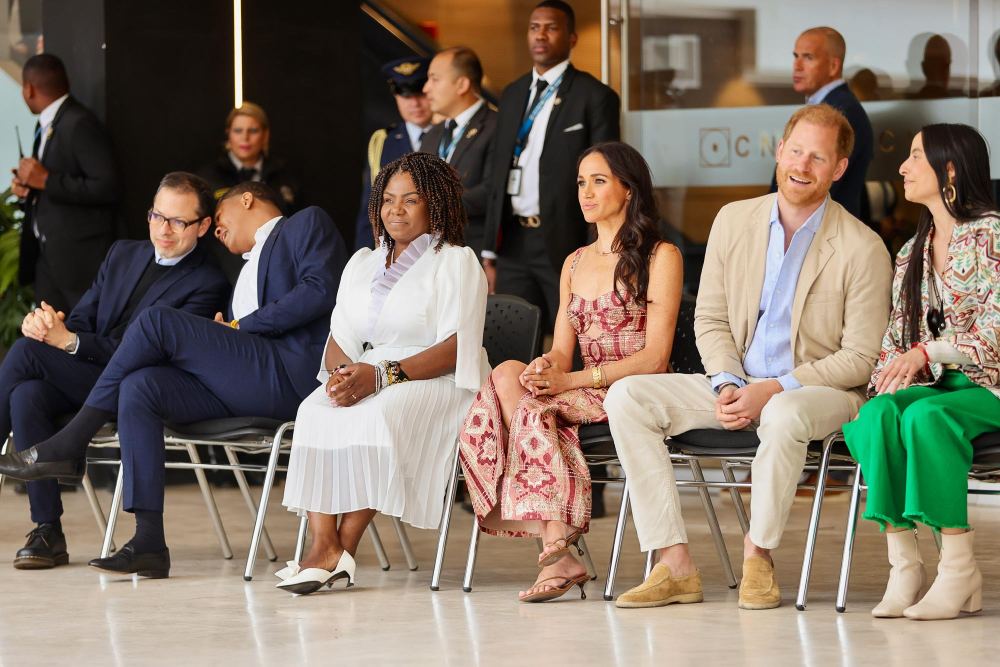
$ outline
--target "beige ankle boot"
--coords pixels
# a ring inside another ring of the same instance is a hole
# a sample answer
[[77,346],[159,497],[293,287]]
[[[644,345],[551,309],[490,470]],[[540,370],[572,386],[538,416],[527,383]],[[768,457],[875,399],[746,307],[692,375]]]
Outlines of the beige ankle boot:
[[926,576],[916,537],[916,531],[912,529],[886,533],[889,561],[892,566],[886,590],[882,600],[871,612],[875,618],[901,618],[905,609],[915,604],[926,582]]
[[919,603],[906,609],[903,614],[908,618],[919,620],[935,620],[956,618],[960,612],[975,613],[981,611],[982,583],[982,575],[975,561],[973,551],[973,540],[974,532],[970,530],[966,533],[949,535],[942,534],[942,547],[937,576],[929,590]]

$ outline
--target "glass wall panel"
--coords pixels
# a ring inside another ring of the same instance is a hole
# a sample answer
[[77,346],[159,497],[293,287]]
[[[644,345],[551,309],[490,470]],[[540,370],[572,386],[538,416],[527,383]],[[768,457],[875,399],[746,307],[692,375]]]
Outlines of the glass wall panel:
[[27,58],[43,51],[43,41],[41,24],[42,14],[42,0],[9,0],[0,4],[0,167],[5,175],[0,180],[0,193],[10,186],[10,168],[16,167],[18,156],[16,132],[20,133],[23,150],[30,155],[33,138],[35,119],[23,102],[21,91],[21,69]]

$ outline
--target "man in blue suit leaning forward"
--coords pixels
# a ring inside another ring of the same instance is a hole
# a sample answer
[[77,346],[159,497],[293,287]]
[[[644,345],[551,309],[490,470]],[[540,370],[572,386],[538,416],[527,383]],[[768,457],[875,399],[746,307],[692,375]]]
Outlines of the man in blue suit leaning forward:
[[231,188],[217,204],[216,235],[232,253],[242,253],[247,260],[237,280],[227,319],[218,313],[214,321],[167,307],[148,307],[128,328],[121,343],[76,416],[65,428],[48,440],[25,451],[0,457],[0,473],[20,479],[77,479],[84,473],[86,445],[105,421],[117,418],[124,476],[124,508],[136,515],[136,535],[112,557],[92,560],[89,564],[103,571],[160,578],[168,576],[170,561],[163,530],[164,474],[164,422],[189,423],[213,418],[257,416],[286,420],[294,417],[299,402],[316,387],[315,373],[328,334],[329,320],[346,257],[343,241],[330,218],[319,208],[309,207],[286,219],[280,214],[281,199],[263,183],[247,182]]
[[[229,283],[197,242],[209,229],[214,203],[210,187],[202,179],[182,171],[167,174],[161,181],[148,214],[150,241],[119,241],[112,246],[100,267],[97,278],[67,318],[44,301],[25,316],[21,326],[24,337],[16,341],[0,365],[0,442],[13,430],[17,449],[22,451],[52,436],[57,430],[56,420],[79,409],[121,341],[127,327],[143,310],[154,305],[170,306],[198,316],[211,316],[229,295]],[[27,483],[32,520],[36,525],[13,560],[16,569],[46,569],[69,562],[61,526],[62,504],[56,480]]]

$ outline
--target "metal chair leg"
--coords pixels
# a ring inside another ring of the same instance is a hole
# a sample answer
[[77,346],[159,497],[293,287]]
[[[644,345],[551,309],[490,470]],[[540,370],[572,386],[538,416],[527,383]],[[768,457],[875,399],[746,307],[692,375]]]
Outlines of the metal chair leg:
[[409,571],[416,571],[418,568],[418,563],[416,559],[410,542],[404,525],[398,517],[393,517],[393,524],[408,566]]
[[644,580],[648,578],[651,572],[654,563],[655,555],[657,550],[654,549],[647,552],[644,571]]
[[[102,509],[98,498],[88,474],[85,473],[82,479],[83,490],[87,496],[90,506],[98,526],[100,535],[103,537],[107,531],[107,521]],[[116,548],[112,540],[109,550],[114,551]]]
[[270,493],[272,488],[280,452],[280,447],[285,434],[288,430],[294,426],[294,422],[286,422],[277,430],[273,440],[264,482],[261,491],[261,498],[257,506],[257,514],[252,535],[251,542],[244,574],[244,581],[252,580],[254,566],[264,526]]
[[842,614],[846,609],[846,601],[855,539],[859,512],[862,474],[859,466],[855,474],[849,511],[842,560],[836,603],[836,610]]
[[817,480],[808,529],[796,601],[796,608],[800,611],[804,611],[806,607],[809,583],[820,521],[823,498],[825,492],[827,475],[833,443],[838,439],[835,433],[824,439],[821,457],[817,470]]
[[[204,470],[195,467],[194,471],[210,518],[220,544],[224,559],[228,560],[233,558],[233,553],[210,485],[207,480]],[[201,462],[196,446],[186,442],[185,447],[192,462],[196,464]]]
[[465,573],[463,581],[463,591],[467,593],[471,592],[475,565],[477,555],[480,532],[476,517],[472,518],[472,529],[471,533]]
[[[255,519],[257,514],[257,507],[252,498],[249,485],[243,470],[233,467],[233,473],[242,496],[250,512],[252,519]],[[264,527],[262,535],[263,545],[268,558],[272,562],[277,560],[277,555],[266,529]],[[236,453],[228,444],[224,449],[230,465],[237,466],[241,464]]]
[[373,521],[368,524],[367,532],[373,544],[381,569],[384,571],[390,570],[390,563],[388,559],[379,533]]
[[596,580],[598,575],[591,554],[590,550],[583,536],[581,535],[578,542],[580,548],[583,552],[582,558],[590,580]]
[[114,544],[113,537],[122,501],[123,491],[123,469],[119,462],[118,469],[118,473],[107,520],[105,533],[100,556],[102,558],[107,558],[110,554]]
[[[738,584],[733,569],[709,491],[705,486],[699,486],[698,489],[717,551],[730,588],[736,588]],[[705,479],[699,462],[694,458],[690,458],[689,466],[696,481],[704,483]]]
[[303,515],[300,519],[299,526],[297,533],[294,557],[294,562],[297,563],[301,561],[303,555],[306,538],[308,522],[308,517]]
[[430,587],[431,591],[438,591],[440,587],[440,582],[445,555],[451,519],[456,497],[460,462],[456,456],[456,461],[450,477],[446,492],[441,522],[439,532],[439,537]]
[[624,484],[619,514],[616,524],[609,565],[607,580],[603,597],[607,601],[613,600],[614,584],[620,557],[624,533],[628,519],[629,501],[629,488],[627,479]]
[[[749,521],[747,511],[740,492],[740,489],[734,486],[729,489],[732,501],[744,536],[749,532]],[[728,483],[735,484],[736,480],[729,462],[723,461],[721,464],[723,475]]]
[[[5,434],[5,438],[4,442],[0,446],[0,455],[3,455],[7,453],[8,444],[10,443],[10,434]],[[2,493],[3,488],[6,475],[0,474],[0,493]]]

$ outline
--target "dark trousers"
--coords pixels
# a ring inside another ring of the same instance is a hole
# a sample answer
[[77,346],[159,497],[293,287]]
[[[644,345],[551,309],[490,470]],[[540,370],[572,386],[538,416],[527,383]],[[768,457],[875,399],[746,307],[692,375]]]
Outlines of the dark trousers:
[[88,406],[117,413],[124,481],[124,506],[126,510],[163,511],[165,470],[164,423],[169,422],[184,424],[209,419],[243,416],[255,416],[286,420],[293,419],[302,397],[297,394],[272,341],[264,337],[238,331],[213,321],[163,306],[153,306],[143,311],[129,326],[119,347],[85,401]]
[[[0,431],[5,439],[13,427],[14,439],[17,450],[22,451],[50,437],[58,430],[56,425],[58,417],[78,411],[100,374],[102,367],[35,340],[23,338],[15,342],[0,365]],[[58,483],[54,480],[27,483],[32,521],[36,523],[53,522],[59,519],[63,512]]]
[[510,294],[518,296],[541,308],[545,325],[549,333],[553,331],[560,298],[559,281],[559,270],[553,266],[547,250],[544,234],[541,227],[531,229],[522,227],[516,220],[511,220],[504,229],[503,246],[497,260],[497,274],[496,293],[501,294]]

